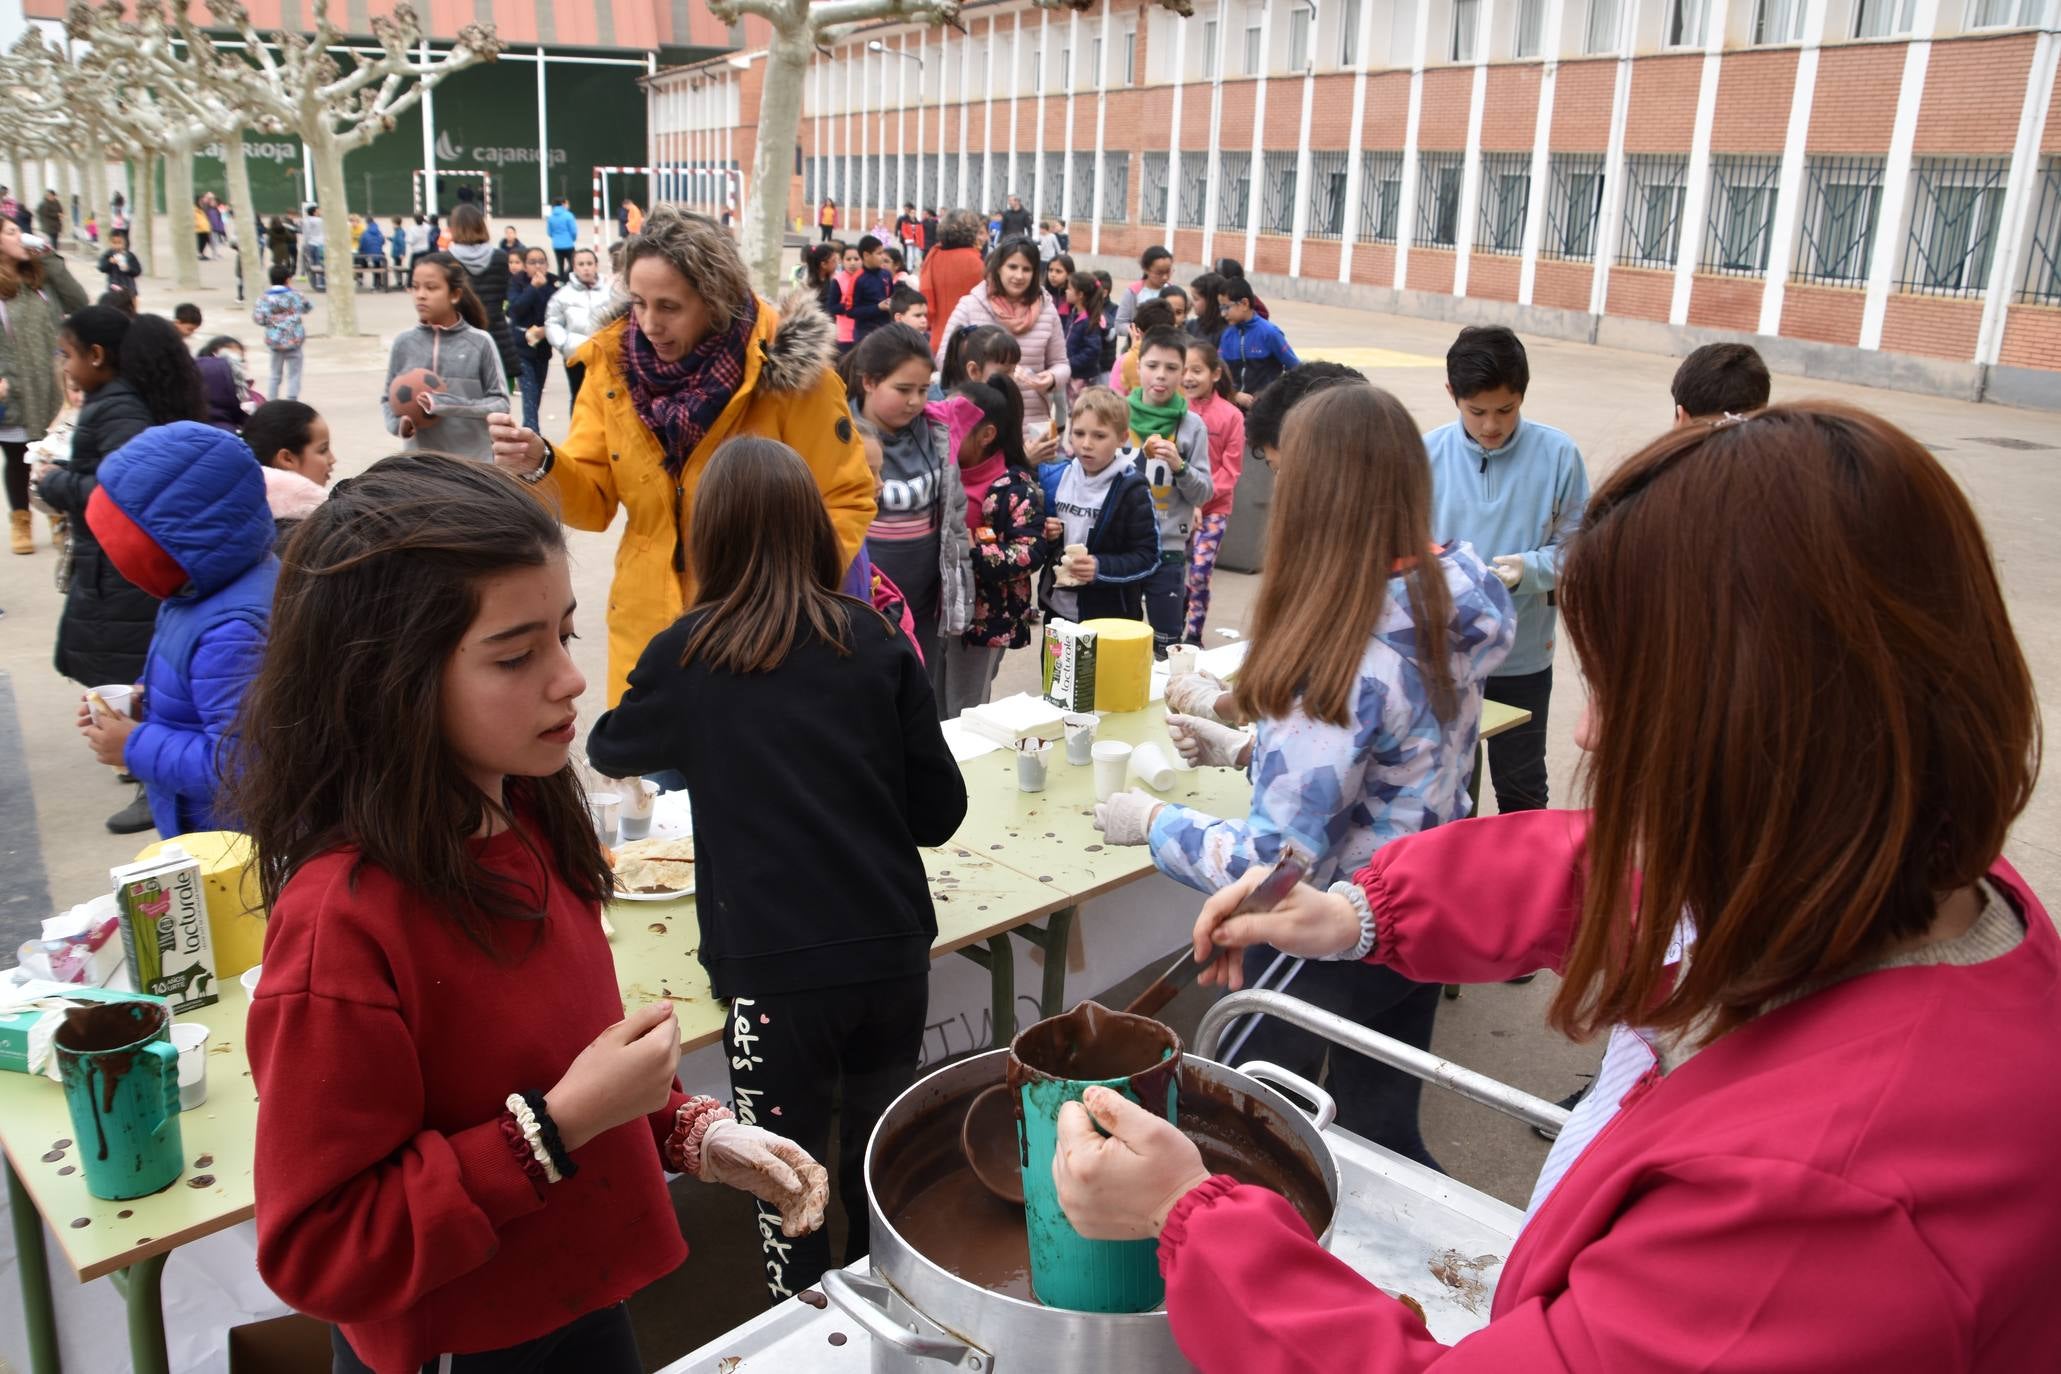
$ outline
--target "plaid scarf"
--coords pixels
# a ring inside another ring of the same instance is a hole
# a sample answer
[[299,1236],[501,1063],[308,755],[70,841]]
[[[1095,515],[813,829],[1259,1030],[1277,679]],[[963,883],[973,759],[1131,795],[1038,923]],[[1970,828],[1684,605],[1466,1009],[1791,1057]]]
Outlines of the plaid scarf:
[[746,345],[756,321],[759,306],[753,296],[726,329],[712,334],[676,362],[664,362],[638,327],[634,314],[627,315],[620,357],[636,414],[661,442],[667,475],[677,478],[693,452],[743,383]]

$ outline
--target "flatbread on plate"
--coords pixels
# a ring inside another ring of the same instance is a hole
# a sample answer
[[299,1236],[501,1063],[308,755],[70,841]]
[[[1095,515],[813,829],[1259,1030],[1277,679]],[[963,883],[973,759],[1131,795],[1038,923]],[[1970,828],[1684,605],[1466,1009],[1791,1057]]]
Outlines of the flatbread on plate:
[[695,846],[691,836],[672,838],[653,838],[629,842],[615,849],[614,866],[616,887],[626,892],[656,894],[691,890],[694,884]]

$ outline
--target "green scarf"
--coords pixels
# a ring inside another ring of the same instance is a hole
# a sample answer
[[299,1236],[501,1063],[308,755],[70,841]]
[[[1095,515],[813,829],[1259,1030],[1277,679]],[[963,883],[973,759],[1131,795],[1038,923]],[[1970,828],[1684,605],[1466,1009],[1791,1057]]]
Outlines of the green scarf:
[[1152,437],[1174,438],[1181,421],[1188,412],[1188,404],[1184,395],[1176,389],[1167,403],[1156,406],[1146,401],[1142,387],[1132,391],[1128,399],[1129,423],[1134,442],[1142,444],[1145,439]]

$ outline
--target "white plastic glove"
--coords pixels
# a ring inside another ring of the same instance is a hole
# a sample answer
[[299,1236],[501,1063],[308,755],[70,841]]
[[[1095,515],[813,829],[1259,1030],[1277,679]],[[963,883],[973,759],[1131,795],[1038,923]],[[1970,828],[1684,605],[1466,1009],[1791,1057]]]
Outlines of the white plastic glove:
[[1196,717],[1213,722],[1224,723],[1214,707],[1218,699],[1230,690],[1226,684],[1209,672],[1199,671],[1168,678],[1164,691],[1165,706],[1169,712]]
[[1515,589],[1522,578],[1525,568],[1523,555],[1498,555],[1493,558],[1491,570],[1508,589]]
[[798,1144],[768,1131],[725,1118],[709,1126],[702,1142],[700,1180],[725,1184],[748,1192],[780,1210],[783,1234],[791,1237],[809,1234],[822,1226],[827,1199],[827,1171]]
[[1170,713],[1166,719],[1169,736],[1184,761],[1192,767],[1207,766],[1231,768],[1245,767],[1244,753],[1253,739],[1249,733],[1204,717]]
[[1111,845],[1141,845],[1148,842],[1151,825],[1162,802],[1146,793],[1135,788],[1112,795],[1107,801],[1096,804],[1093,823]]

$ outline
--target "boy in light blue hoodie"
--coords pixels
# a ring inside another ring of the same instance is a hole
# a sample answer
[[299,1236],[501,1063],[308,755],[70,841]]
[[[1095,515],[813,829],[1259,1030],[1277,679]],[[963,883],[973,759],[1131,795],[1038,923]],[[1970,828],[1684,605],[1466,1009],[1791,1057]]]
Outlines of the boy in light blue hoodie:
[[1520,416],[1530,376],[1524,346],[1509,328],[1493,326],[1463,328],[1447,355],[1448,389],[1460,417],[1425,436],[1433,477],[1433,540],[1464,539],[1491,560],[1492,569],[1510,591],[1518,617],[1515,641],[1497,674],[1486,679],[1484,698],[1530,711],[1530,722],[1487,741],[1487,756],[1499,812],[1546,808],[1548,801],[1545,743],[1557,617],[1553,596],[1564,542],[1578,527],[1590,489],[1582,457],[1573,440],[1563,432]]

